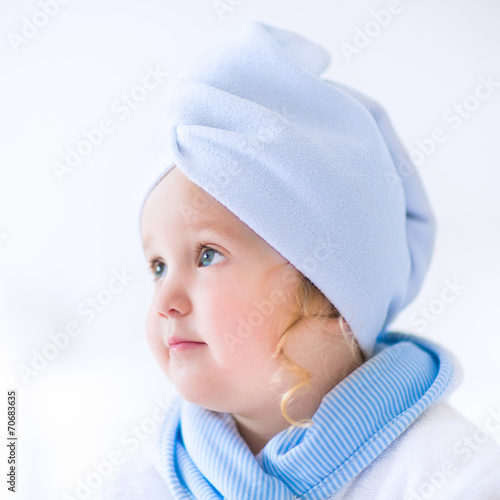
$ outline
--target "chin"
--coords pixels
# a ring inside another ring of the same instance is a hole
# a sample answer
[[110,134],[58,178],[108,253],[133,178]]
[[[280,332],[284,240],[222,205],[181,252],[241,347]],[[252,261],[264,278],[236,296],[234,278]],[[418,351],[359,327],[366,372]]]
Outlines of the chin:
[[192,385],[188,387],[181,386],[174,384],[180,396],[185,400],[191,403],[202,407],[208,410],[219,412],[226,412],[221,403],[218,398],[214,397],[214,395],[208,391],[202,391],[199,387],[193,390]]

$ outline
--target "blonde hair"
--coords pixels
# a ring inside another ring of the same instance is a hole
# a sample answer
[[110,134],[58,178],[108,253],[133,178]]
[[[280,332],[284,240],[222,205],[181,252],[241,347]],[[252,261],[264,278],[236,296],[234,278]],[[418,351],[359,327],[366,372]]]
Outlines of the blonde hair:
[[[287,407],[298,391],[309,386],[312,379],[311,372],[293,361],[285,352],[285,347],[293,334],[293,328],[306,319],[326,324],[328,320],[337,319],[341,334],[331,331],[321,325],[317,333],[329,336],[339,334],[342,340],[347,342],[354,360],[357,356],[364,362],[364,357],[350,328],[343,317],[337,309],[315,285],[305,276],[294,267],[295,277],[298,281],[296,291],[292,298],[292,319],[281,334],[273,356],[281,365],[297,379],[297,383],[283,394],[280,401],[281,412],[287,421],[291,423],[291,428],[296,427],[305,428],[310,427],[313,423],[311,419],[295,420],[288,414]],[[321,307],[319,312],[310,312],[310,306],[319,303]]]

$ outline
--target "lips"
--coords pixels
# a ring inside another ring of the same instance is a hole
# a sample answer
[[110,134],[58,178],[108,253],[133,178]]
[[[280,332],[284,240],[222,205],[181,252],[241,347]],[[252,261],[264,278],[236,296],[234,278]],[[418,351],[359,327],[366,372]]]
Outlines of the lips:
[[172,344],[169,348],[169,353],[172,354],[173,352],[180,351],[190,351],[198,349],[206,346],[206,344],[205,343],[197,342],[180,342],[178,343]]
[[191,346],[200,345],[206,344],[204,342],[200,342],[189,339],[176,336],[172,336],[167,339],[167,347],[177,349],[182,347],[183,346],[187,347]]

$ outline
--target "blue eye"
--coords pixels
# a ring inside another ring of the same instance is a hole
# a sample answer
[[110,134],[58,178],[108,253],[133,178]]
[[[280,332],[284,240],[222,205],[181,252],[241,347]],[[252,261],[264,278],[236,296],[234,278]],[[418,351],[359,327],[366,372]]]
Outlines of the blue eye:
[[[207,246],[203,246],[202,244],[198,243],[196,250],[197,255],[203,250],[204,250],[201,256],[202,267],[207,267],[212,264],[215,256],[219,256],[225,258],[223,254],[216,250],[212,248]],[[217,263],[219,262],[214,262]]]
[[153,274],[154,278],[154,280],[156,280],[162,277],[162,274],[165,267],[166,267],[165,264],[157,259],[153,259],[149,261],[150,265],[150,268]]
[[[213,264],[216,264],[225,259],[225,256],[220,252],[208,246],[205,246],[200,243],[198,243],[195,249],[195,259],[200,259],[196,262],[201,262],[201,267],[207,267]],[[153,280],[155,281],[163,277],[167,269],[166,264],[157,258],[149,259],[149,266],[154,277]]]

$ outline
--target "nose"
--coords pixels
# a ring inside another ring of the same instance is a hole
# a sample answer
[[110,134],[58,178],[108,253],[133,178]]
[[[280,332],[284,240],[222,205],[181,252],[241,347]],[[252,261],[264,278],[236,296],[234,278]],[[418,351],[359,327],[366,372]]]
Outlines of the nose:
[[181,276],[170,273],[163,280],[155,298],[157,313],[163,317],[172,317],[187,314],[191,309],[191,303],[187,289],[187,281]]

